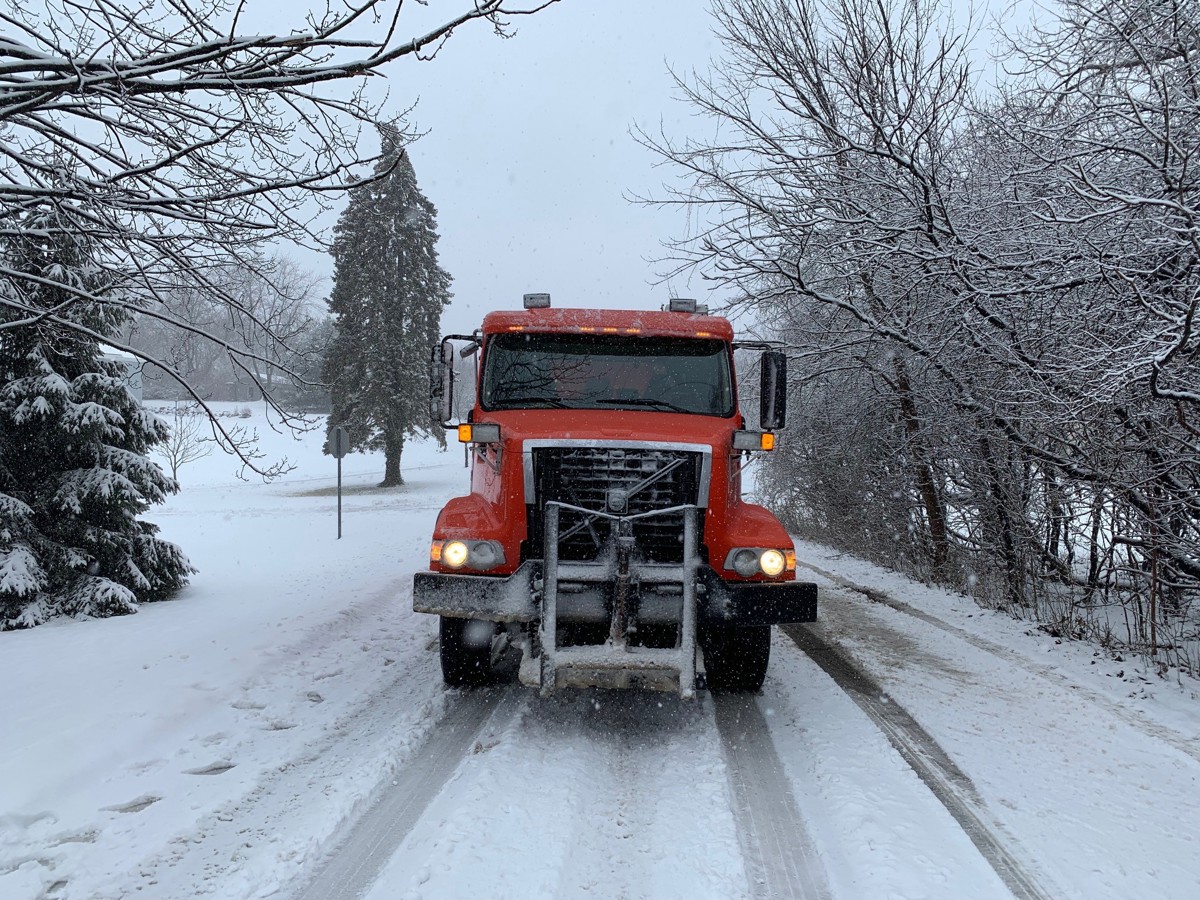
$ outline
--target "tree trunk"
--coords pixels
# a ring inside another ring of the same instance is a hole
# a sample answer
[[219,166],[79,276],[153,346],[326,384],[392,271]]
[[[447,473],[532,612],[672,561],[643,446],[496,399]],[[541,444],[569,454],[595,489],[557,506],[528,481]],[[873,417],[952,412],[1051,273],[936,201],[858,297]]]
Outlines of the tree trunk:
[[918,416],[906,367],[901,359],[897,356],[894,366],[897,379],[897,391],[904,426],[913,463],[913,472],[923,504],[932,547],[935,578],[945,578],[948,559],[948,539],[945,513],[933,470],[928,461],[922,437],[922,425]]
[[1016,532],[1015,511],[1010,503],[1011,491],[1011,480],[993,452],[989,437],[984,432],[978,439],[988,498],[993,506],[991,510],[993,537],[999,544],[998,552],[1004,565],[1005,575],[1005,603],[1009,609],[1017,609],[1028,605],[1025,588],[1024,569],[1020,556],[1018,538]]
[[404,483],[401,473],[401,458],[404,442],[403,435],[387,437],[385,441],[385,475],[380,487],[398,486]]

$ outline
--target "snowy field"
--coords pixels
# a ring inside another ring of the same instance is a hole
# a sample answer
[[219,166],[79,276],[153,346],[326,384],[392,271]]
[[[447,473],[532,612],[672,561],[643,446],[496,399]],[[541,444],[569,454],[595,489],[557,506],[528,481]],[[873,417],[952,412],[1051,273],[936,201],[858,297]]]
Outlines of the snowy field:
[[[345,459],[344,538],[336,541],[335,462],[321,455],[319,434],[296,443],[257,422],[267,453],[292,457],[298,469],[271,485],[237,480],[231,459],[212,455],[181,469],[182,492],[149,515],[201,570],[176,601],[147,605],[134,617],[60,623],[0,637],[0,898],[298,897],[331,863],[356,854],[354,823],[378,821],[370,898],[532,897],[725,898],[761,897],[764,837],[740,805],[737,725],[710,695],[687,705],[670,696],[576,692],[545,700],[511,685],[465,695],[442,687],[437,663],[435,619],[411,613],[411,573],[424,566],[432,523],[443,502],[467,486],[461,449],[418,444],[404,451],[405,486],[379,490],[383,459],[356,455]],[[800,545],[797,555],[821,588],[821,623],[811,632],[835,646],[881,688],[875,700],[904,707],[968,779],[984,825],[1050,897],[1190,900],[1200,884],[1200,685],[1157,679],[1081,644],[1064,644],[965,600],[814,546]],[[821,896],[869,900],[1013,896],[970,837],[879,726],[788,635],[778,628],[766,687],[746,708],[764,722],[778,790],[793,799],[798,821],[781,839],[808,840]],[[386,806],[390,785],[421,780],[427,790],[400,830]]]

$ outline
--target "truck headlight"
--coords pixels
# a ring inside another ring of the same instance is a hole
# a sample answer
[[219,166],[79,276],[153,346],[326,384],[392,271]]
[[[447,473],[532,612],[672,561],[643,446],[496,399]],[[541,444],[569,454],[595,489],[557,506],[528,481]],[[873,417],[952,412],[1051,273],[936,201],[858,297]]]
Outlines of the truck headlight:
[[770,577],[775,577],[781,574],[784,570],[786,561],[783,553],[775,549],[765,549],[759,557],[759,564],[764,574]]
[[744,577],[751,577],[759,571],[759,557],[757,551],[747,548],[743,548],[733,552],[730,567]]
[[457,569],[462,567],[467,561],[469,554],[469,550],[466,544],[461,541],[449,541],[444,544],[441,550],[441,562],[448,567]]
[[781,550],[774,548],[733,548],[726,557],[725,568],[736,572],[743,577],[751,577],[761,572],[769,577],[777,577],[787,571],[793,571],[795,567],[795,554],[793,550]]
[[456,540],[434,541],[431,547],[431,562],[440,563],[448,568],[454,569],[467,568],[480,571],[487,571],[505,562],[505,555],[502,547],[498,542],[485,540]]

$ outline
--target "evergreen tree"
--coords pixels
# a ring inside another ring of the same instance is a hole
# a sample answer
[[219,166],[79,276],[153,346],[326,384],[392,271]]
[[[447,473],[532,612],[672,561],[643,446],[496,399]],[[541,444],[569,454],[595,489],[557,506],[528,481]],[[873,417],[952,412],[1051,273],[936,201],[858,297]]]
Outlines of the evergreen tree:
[[192,567],[178,547],[156,537],[157,527],[136,517],[179,488],[145,453],[166,438],[166,425],[142,407],[125,386],[123,365],[101,358],[100,338],[116,334],[125,319],[119,305],[104,302],[114,289],[101,279],[86,237],[53,213],[34,213],[0,247],[0,262],[21,277],[0,279],[0,290],[19,293],[23,307],[49,311],[74,324],[70,329],[48,319],[21,318],[16,310],[0,306],[0,357],[0,629],[34,626],[60,614],[104,616],[134,612],[139,601],[161,600],[185,583]]
[[379,124],[384,154],[375,180],[354,189],[336,227],[333,250],[335,264],[334,285],[329,301],[336,331],[324,368],[325,381],[330,385],[332,406],[328,427],[345,426],[352,451],[384,449],[385,457],[384,487],[403,483],[399,462],[406,438],[433,432],[444,443],[443,431],[431,427],[426,386],[431,348],[438,341],[441,312],[450,300],[450,275],[437,264],[436,208],[421,192],[397,127]]

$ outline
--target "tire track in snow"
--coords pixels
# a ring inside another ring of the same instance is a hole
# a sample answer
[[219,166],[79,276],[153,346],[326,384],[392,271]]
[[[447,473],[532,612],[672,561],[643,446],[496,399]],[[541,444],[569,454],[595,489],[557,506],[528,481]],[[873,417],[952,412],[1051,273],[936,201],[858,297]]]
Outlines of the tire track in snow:
[[746,872],[728,799],[726,772],[710,711],[675,697],[637,692],[566,691],[544,699],[522,688],[512,689],[528,701],[503,727],[485,727],[483,740],[461,763],[394,853],[367,894],[370,900],[476,897],[517,900],[593,897],[609,900],[692,900],[697,897],[748,900]]
[[355,823],[346,837],[332,852],[328,861],[295,900],[347,900],[364,896],[381,870],[467,754],[474,740],[488,722],[509,719],[526,700],[524,692],[513,688],[492,688],[462,692],[454,698],[450,709],[441,719],[411,763],[400,771],[371,808]]
[[910,714],[885,696],[881,688],[807,626],[787,625],[780,629],[848,695],[884,734],[894,748],[956,821],[992,868],[1018,900],[1048,900],[1062,893],[1047,890],[1024,866],[1007,845],[1015,842],[989,811],[970,779]]
[[759,898],[801,898],[805,900],[829,900],[832,895],[818,852],[795,802],[791,784],[776,751],[765,720],[754,695],[713,695],[718,728],[739,824],[738,835],[752,884],[752,895]]

